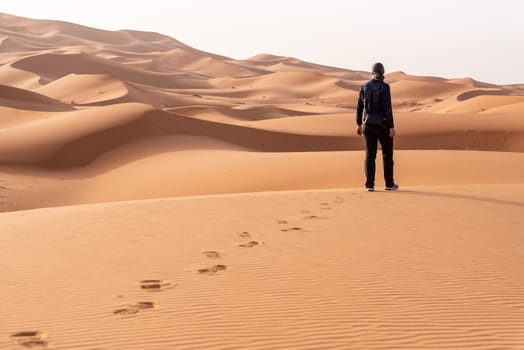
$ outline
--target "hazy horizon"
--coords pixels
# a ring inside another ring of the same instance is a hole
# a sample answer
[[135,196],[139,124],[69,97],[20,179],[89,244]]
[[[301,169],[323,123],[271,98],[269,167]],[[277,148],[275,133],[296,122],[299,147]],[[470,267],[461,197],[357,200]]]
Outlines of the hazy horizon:
[[469,76],[479,80],[502,84],[524,83],[524,71],[518,69],[524,61],[524,37],[519,18],[523,6],[515,0],[506,0],[485,4],[468,0],[459,1],[441,0],[429,3],[410,0],[391,2],[380,0],[370,5],[339,0],[309,1],[300,3],[269,0],[255,9],[250,3],[232,0],[220,3],[207,0],[175,4],[154,0],[143,3],[135,3],[120,1],[105,2],[97,0],[66,7],[62,1],[52,0],[39,4],[25,0],[7,1],[0,3],[0,12],[24,17],[65,21],[108,30],[128,29],[159,32],[172,37],[198,49],[239,59],[247,58],[262,53],[289,56],[321,64],[359,70],[368,70],[373,62],[382,61],[389,72],[401,70],[411,74],[439,76],[453,78]]

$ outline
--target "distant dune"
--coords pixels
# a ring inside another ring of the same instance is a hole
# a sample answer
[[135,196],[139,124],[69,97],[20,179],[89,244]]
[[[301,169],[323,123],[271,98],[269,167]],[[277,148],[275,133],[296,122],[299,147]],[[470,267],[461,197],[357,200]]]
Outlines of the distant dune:
[[[162,34],[129,30],[107,31],[59,21],[35,20],[0,13],[0,213],[0,310],[0,349],[360,349],[524,349],[524,285],[522,244],[524,195],[524,85],[495,85],[465,77],[450,79],[391,72],[385,76],[391,87],[398,135],[395,140],[396,179],[402,192],[363,194],[363,140],[355,134],[355,108],[359,89],[370,77],[368,72],[342,69],[264,53],[241,61],[201,51]],[[378,160],[377,188],[384,186]]]

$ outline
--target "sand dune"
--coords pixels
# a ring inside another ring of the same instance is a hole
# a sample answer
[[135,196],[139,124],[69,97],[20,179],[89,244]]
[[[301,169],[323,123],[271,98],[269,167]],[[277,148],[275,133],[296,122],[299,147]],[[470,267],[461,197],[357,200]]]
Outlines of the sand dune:
[[4,85],[0,85],[0,105],[11,108],[27,110],[48,111],[56,112],[73,110],[74,108],[51,98],[26,90]]
[[215,106],[197,106],[179,107],[168,110],[170,111],[179,114],[196,118],[209,120],[224,121],[231,123],[236,123],[248,121],[260,121],[285,118],[288,117],[304,116],[309,114],[305,112],[272,105],[249,106],[242,105],[240,106],[227,107]]
[[41,54],[43,55],[32,56],[21,60],[13,64],[13,67],[32,72],[41,76],[42,83],[47,83],[63,77],[70,74],[108,74],[123,80],[137,83],[155,85],[159,87],[174,87],[178,88],[201,87],[206,87],[205,83],[193,78],[193,80],[188,80],[185,75],[155,73],[143,71],[137,68],[127,66],[105,59],[85,54]]
[[[3,317],[0,327],[0,348],[11,350],[32,342],[37,348],[186,349],[198,348],[217,349],[307,349],[311,348],[352,349],[400,348],[405,349],[490,349],[498,347],[516,350],[524,346],[523,275],[516,267],[523,263],[519,226],[524,194],[523,186],[469,186],[456,188],[419,188],[394,194],[364,194],[359,190],[315,191],[159,200],[60,208],[2,214],[0,226],[4,240],[17,245],[0,245],[0,255],[9,269],[0,275]],[[374,219],[377,211],[382,215],[380,224]],[[193,220],[197,207],[199,220]]]
[[[300,152],[357,150],[362,148],[362,140],[354,134],[352,128],[344,124],[346,118],[342,115],[314,117],[310,116],[283,118],[254,123],[250,126],[198,119],[169,112],[158,111],[149,106],[136,104],[122,104],[66,113],[46,119],[26,123],[17,127],[4,130],[0,143],[0,164],[67,168],[86,165],[112,149],[144,139],[165,135],[185,135],[204,136],[251,150],[270,152]],[[460,119],[430,115],[417,116],[401,115],[398,124],[406,131],[397,139],[397,150],[436,149],[524,152],[524,128],[518,116],[500,116],[496,119],[491,115],[465,116]],[[322,125],[328,120],[332,122],[330,128]],[[514,125],[510,132],[505,128]],[[475,129],[469,126],[475,122]],[[29,136],[28,140],[21,135]]]
[[489,93],[485,94],[479,95],[466,100],[460,103],[456,102],[445,104],[447,105],[444,110],[447,111],[457,113],[476,113],[488,111],[493,108],[524,102],[524,96],[494,96]]
[[156,62],[165,63],[171,70],[173,66],[179,69],[204,74],[212,77],[229,76],[227,77],[244,76],[251,76],[257,74],[270,73],[263,70],[228,62],[227,58],[209,54],[195,50],[189,50],[186,48],[178,48],[154,60]]
[[0,65],[0,84],[9,86],[14,87],[22,88],[26,90],[30,90],[35,89],[41,86],[40,81],[40,76],[26,71],[16,69],[12,67],[8,64],[3,64],[5,65]]
[[130,30],[108,31],[57,21],[35,20],[0,13],[0,235],[4,244],[0,244],[0,349],[360,349],[523,349],[524,281],[518,267],[524,264],[521,245],[524,169],[524,84],[498,85],[465,78],[420,77],[399,71],[386,74],[392,93],[398,135],[395,140],[396,181],[402,186],[398,193],[384,193],[380,160],[377,169],[377,194],[363,192],[363,140],[355,134],[355,109],[359,88],[370,78],[367,72],[337,68],[269,54],[238,60],[202,51],[162,34]]
[[464,85],[472,87],[481,88],[497,88],[498,86],[494,84],[490,84],[485,82],[481,82],[471,78],[467,77],[465,78],[460,78],[450,79],[449,82],[461,85]]
[[395,94],[395,99],[408,99],[417,101],[438,98],[442,99],[461,91],[464,91],[465,87],[447,82],[440,82],[409,80],[402,80],[391,83],[390,87]]
[[103,102],[111,103],[111,102],[125,97],[129,92],[126,86],[123,82],[108,75],[100,74],[91,75],[83,74],[71,74],[60,79],[54,81],[35,90],[45,95],[50,96],[61,101],[68,102],[72,105],[90,105]]
[[[59,168],[39,170],[16,167],[2,167],[4,180],[7,184],[3,194],[4,201],[0,206],[0,210],[6,211],[122,200],[130,200],[184,196],[253,192],[341,188],[360,188],[364,183],[361,175],[364,159],[362,152],[256,152],[210,138],[187,136],[164,136],[146,139],[119,147],[105,154],[84,168],[64,170]],[[413,186],[433,185],[512,184],[521,184],[524,180],[524,154],[471,151],[397,151],[396,158],[398,164],[396,180],[400,183]],[[382,187],[384,183],[380,174],[377,178],[377,186]],[[380,173],[382,169],[379,164],[376,170]],[[159,164],[168,165],[159,170]]]
[[524,107],[524,102],[520,102],[516,103],[513,103],[496,107],[491,108],[488,110],[482,112],[479,114],[485,114],[489,113],[496,114],[496,113],[514,115],[521,115],[522,111]]

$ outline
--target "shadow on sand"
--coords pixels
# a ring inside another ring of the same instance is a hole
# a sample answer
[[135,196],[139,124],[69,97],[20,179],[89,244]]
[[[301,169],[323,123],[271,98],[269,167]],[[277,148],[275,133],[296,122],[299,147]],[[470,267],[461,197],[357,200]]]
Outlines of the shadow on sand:
[[463,194],[444,193],[432,192],[428,191],[410,190],[402,190],[397,193],[412,195],[429,196],[447,198],[459,199],[470,200],[489,203],[508,205],[524,207],[524,202],[520,202],[486,197],[482,197]]

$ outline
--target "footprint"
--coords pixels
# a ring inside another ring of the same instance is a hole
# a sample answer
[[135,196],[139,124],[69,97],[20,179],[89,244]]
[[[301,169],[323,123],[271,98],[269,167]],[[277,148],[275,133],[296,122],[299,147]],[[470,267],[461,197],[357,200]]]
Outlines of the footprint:
[[137,313],[141,310],[140,309],[137,305],[130,305],[126,307],[114,310],[113,312],[115,315],[124,316],[132,315]]
[[294,231],[300,231],[303,229],[299,227],[292,227],[294,228],[284,229],[280,230],[283,232]]
[[28,348],[47,348],[49,342],[45,339],[44,335],[39,332],[35,331],[25,331],[23,332],[18,332],[11,335],[11,338],[17,342],[21,346]]
[[201,274],[214,274],[220,271],[226,270],[226,265],[215,265],[207,268],[203,268],[196,271]]
[[140,284],[141,289],[147,290],[150,291],[159,291],[167,289],[173,288],[177,285],[175,283],[167,282],[165,282],[161,280],[143,280],[139,282]]
[[304,217],[304,219],[313,220],[327,219],[324,217],[320,217],[315,215],[312,215]]
[[219,252],[215,251],[205,251],[207,252],[203,252],[202,254],[209,258],[218,259],[216,258],[221,258],[221,256]]
[[17,338],[28,337],[33,337],[40,336],[40,333],[36,331],[27,331],[23,332],[18,332],[11,335],[11,337]]
[[333,209],[329,206],[329,203],[323,202],[325,203],[320,203],[321,207],[320,209],[325,210],[329,210]]
[[240,232],[242,233],[237,233],[237,236],[244,238],[252,237],[251,236],[249,232]]
[[336,197],[334,201],[336,203],[341,203],[345,202],[345,199],[342,197]]
[[117,309],[112,312],[116,315],[122,316],[126,316],[136,314],[142,310],[155,308],[155,306],[154,302],[139,302],[134,304],[133,304],[126,306],[128,307]]
[[251,242],[244,243],[239,245],[239,247],[250,248],[254,247],[258,245],[259,245],[259,243],[255,241],[249,241]]
[[287,224],[289,223],[285,220],[280,220],[276,222],[278,222],[278,224]]
[[312,212],[308,210],[301,210],[300,213],[305,214],[309,214]]
[[137,305],[139,309],[151,309],[155,307],[155,306],[154,302],[139,302],[135,305]]

